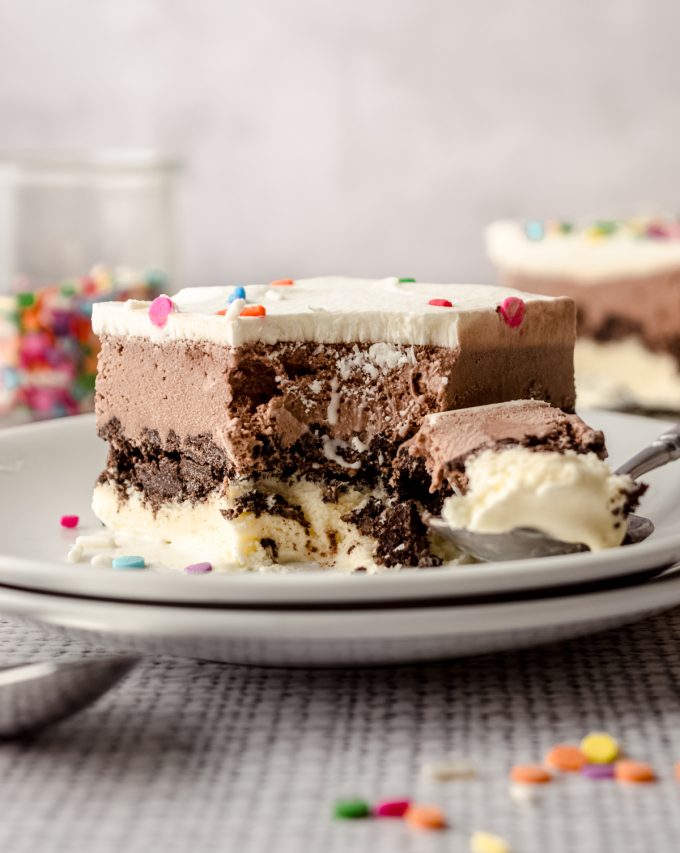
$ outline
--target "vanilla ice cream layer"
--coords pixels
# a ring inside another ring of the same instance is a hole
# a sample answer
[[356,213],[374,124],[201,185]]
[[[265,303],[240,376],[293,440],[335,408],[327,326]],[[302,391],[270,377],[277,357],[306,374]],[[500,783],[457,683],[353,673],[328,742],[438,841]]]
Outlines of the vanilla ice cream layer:
[[578,340],[575,349],[575,367],[578,405],[584,407],[636,407],[663,410],[680,410],[680,373],[676,359],[668,353],[654,352],[643,346],[637,338],[631,337],[620,341],[600,342],[585,338]]
[[228,485],[226,494],[193,504],[189,501],[164,503],[154,512],[138,491],[130,489],[122,500],[114,487],[105,483],[96,486],[93,498],[93,511],[110,530],[150,542],[150,553],[155,553],[152,543],[171,544],[178,558],[173,561],[177,567],[199,561],[211,562],[215,570],[228,571],[256,570],[278,564],[309,562],[343,571],[350,571],[362,567],[371,572],[383,570],[372,557],[375,540],[360,533],[354,524],[343,521],[342,517],[363,504],[369,494],[361,490],[349,489],[334,502],[323,501],[321,488],[312,482],[300,481],[288,484],[273,479],[257,482],[258,491],[270,496],[278,495],[290,505],[300,509],[306,525],[293,518],[265,511],[257,514],[243,507],[239,500],[252,490],[253,484],[247,481]]
[[454,528],[462,528],[481,533],[502,533],[518,527],[533,527],[558,540],[584,544],[594,551],[621,545],[626,532],[625,515],[629,493],[635,487],[630,477],[611,474],[609,467],[594,454],[560,453],[547,451],[537,452],[521,447],[512,447],[504,450],[486,450],[469,460],[466,465],[468,488],[464,496],[453,496],[445,501],[442,516]]

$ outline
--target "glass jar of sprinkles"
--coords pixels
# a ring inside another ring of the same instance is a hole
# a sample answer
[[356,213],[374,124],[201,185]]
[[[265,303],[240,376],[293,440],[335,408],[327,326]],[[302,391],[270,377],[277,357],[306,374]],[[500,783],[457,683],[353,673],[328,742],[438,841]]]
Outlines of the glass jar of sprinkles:
[[170,289],[175,266],[174,193],[178,164],[149,151],[123,150],[84,154],[46,153],[0,157],[0,424],[91,411],[98,346],[89,324],[93,302],[131,298],[148,299]]

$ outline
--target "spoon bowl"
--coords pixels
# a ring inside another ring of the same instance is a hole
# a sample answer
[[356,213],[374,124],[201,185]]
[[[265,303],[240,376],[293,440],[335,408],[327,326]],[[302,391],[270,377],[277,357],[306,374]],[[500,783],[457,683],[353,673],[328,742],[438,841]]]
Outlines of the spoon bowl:
[[[484,562],[508,561],[529,558],[552,556],[588,551],[588,547],[580,543],[571,543],[551,538],[534,528],[523,527],[500,533],[480,533],[462,529],[451,528],[447,522],[440,518],[434,517],[428,520],[429,527],[454,544],[462,551]],[[644,540],[653,532],[654,526],[649,518],[632,514],[629,518],[627,536],[624,544],[635,544]]]
[[[483,533],[462,529],[453,529],[443,518],[431,517],[425,520],[430,528],[453,543],[463,552],[483,562],[504,561],[560,555],[589,550],[585,544],[566,542],[552,538],[535,528],[521,527],[498,533]],[[627,474],[634,479],[680,458],[680,423],[667,430],[616,470],[615,474]],[[628,528],[625,544],[635,544],[644,540],[654,531],[654,524],[643,516],[629,515]]]

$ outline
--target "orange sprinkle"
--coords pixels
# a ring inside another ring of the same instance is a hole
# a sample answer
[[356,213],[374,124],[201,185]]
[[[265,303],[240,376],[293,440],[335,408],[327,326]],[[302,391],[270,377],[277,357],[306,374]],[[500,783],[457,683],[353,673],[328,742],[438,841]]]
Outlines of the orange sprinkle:
[[620,760],[615,763],[614,771],[615,779],[620,782],[633,783],[647,783],[655,781],[656,777],[653,768],[648,763],[625,759]]
[[552,774],[542,766],[538,765],[517,765],[512,768],[510,776],[513,782],[521,784],[545,784],[552,781]]
[[544,761],[546,765],[559,771],[564,772],[579,772],[586,764],[587,760],[581,751],[577,746],[566,744],[556,744],[546,755]]
[[675,776],[678,781],[680,781],[680,761],[678,761],[675,765]]
[[266,315],[266,310],[264,306],[260,305],[248,305],[243,308],[239,316],[246,317],[260,317]]
[[294,284],[294,280],[290,279],[282,279],[276,280],[271,282],[271,286],[291,286]]
[[216,312],[215,311],[216,315],[225,316],[227,312],[228,309],[221,309]]
[[424,829],[433,830],[445,828],[447,824],[444,814],[437,806],[423,805],[411,805],[405,813],[405,820],[411,826],[418,829]]

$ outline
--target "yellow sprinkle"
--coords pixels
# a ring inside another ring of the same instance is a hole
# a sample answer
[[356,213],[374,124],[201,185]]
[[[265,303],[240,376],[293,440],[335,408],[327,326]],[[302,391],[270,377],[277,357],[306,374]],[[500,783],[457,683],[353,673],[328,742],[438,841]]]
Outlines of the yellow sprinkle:
[[508,843],[500,837],[484,831],[477,831],[471,836],[470,843],[470,849],[471,853],[511,853],[511,849]]
[[591,732],[582,739],[580,746],[582,752],[590,763],[598,763],[607,764],[613,762],[619,754],[619,746],[616,740],[612,736],[605,732]]

